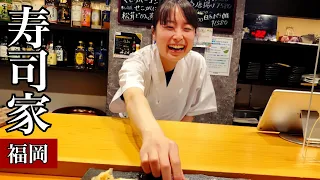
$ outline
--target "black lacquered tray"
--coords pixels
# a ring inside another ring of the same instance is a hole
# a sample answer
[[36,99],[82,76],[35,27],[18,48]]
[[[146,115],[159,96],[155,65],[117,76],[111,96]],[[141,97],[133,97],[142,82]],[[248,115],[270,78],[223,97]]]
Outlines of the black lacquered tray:
[[[117,171],[113,171],[113,176],[116,178],[126,178],[131,179],[131,178],[139,180],[160,180],[163,178],[155,178],[151,175],[147,175],[143,173],[137,172],[127,172]],[[208,176],[200,174],[185,174],[185,177],[189,180],[243,180],[245,179],[237,178],[239,179],[231,178],[226,178],[220,177]],[[92,180],[90,179],[98,175],[102,172],[105,172],[106,170],[91,168],[85,173],[81,180]]]

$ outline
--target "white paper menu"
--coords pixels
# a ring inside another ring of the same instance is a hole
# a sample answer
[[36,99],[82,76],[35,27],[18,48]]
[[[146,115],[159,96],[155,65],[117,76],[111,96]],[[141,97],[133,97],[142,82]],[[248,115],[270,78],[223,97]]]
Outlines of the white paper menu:
[[229,76],[230,68],[232,53],[233,42],[233,38],[219,37],[212,36],[212,44],[210,48],[206,48],[205,51],[205,58],[207,63],[208,69],[209,74],[212,75]]
[[197,32],[194,42],[194,47],[209,47],[211,44],[211,39],[213,32],[213,28],[207,28],[199,27],[196,32]]

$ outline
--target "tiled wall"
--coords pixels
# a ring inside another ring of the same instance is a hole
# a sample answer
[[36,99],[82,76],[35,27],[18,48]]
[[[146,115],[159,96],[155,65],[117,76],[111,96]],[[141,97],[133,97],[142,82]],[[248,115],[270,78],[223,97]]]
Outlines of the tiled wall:
[[[218,112],[204,115],[196,117],[196,122],[212,123],[223,124],[230,124],[232,123],[236,89],[238,69],[239,58],[240,54],[241,38],[243,22],[244,10],[245,4],[245,0],[237,0],[237,12],[235,22],[235,29],[233,34],[230,35],[216,34],[213,35],[218,36],[233,37],[234,39],[232,59],[230,73],[229,77],[216,76],[212,76],[212,79],[216,93],[217,100],[218,106]],[[151,30],[143,27],[138,27],[119,25],[117,20],[118,10],[118,1],[111,1],[111,24],[109,48],[109,68],[108,77],[107,110],[107,114],[111,116],[117,116],[117,114],[113,114],[108,110],[108,106],[112,99],[112,98],[119,86],[118,81],[118,72],[122,64],[123,59],[113,58],[112,55],[114,40],[113,38],[116,31],[129,32],[138,32],[143,34],[143,41],[141,47],[151,43]]]

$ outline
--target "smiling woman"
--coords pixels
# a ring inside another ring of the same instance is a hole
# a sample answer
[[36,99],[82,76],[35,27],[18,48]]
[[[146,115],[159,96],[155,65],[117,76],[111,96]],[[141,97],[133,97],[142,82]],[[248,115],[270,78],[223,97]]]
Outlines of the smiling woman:
[[164,67],[165,71],[169,71],[173,69],[178,61],[188,54],[192,48],[195,36],[195,31],[198,27],[197,14],[194,8],[190,5],[188,1],[168,1],[158,8],[155,14],[153,21],[153,35],[156,40],[160,55],[161,60]]
[[215,94],[210,76],[207,71],[206,61],[203,56],[196,52],[191,50],[192,49],[197,27],[197,13],[188,0],[165,0],[158,6],[154,16],[152,32],[153,37],[156,41],[156,44],[149,45],[131,54],[127,60],[125,60],[119,72],[119,83],[120,87],[114,96],[109,106],[110,110],[115,113],[128,114],[130,121],[141,136],[143,141],[140,151],[141,165],[145,173],[151,173],[156,177],[162,176],[163,179],[171,179],[171,175],[176,179],[183,178],[180,161],[178,148],[176,144],[165,136],[156,121],[157,120],[193,121],[194,116],[215,111],[217,110]]

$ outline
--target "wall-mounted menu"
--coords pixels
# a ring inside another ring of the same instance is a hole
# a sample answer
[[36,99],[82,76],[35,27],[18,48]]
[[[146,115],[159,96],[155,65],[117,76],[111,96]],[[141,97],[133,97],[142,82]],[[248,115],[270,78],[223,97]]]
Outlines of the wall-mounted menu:
[[190,2],[196,9],[198,13],[198,21],[202,27],[207,27],[214,28],[214,30],[229,31],[229,32],[233,31],[235,15],[236,1],[237,0],[190,0]]
[[[189,0],[189,1],[197,11],[198,15],[198,21],[201,27],[215,28],[213,29],[215,30],[228,32],[232,32],[234,28],[234,24],[236,4],[236,0]],[[152,22],[153,15],[160,0],[119,0],[119,10],[118,19],[119,23],[123,24],[140,25],[151,26]]]
[[218,37],[214,36],[213,38],[212,36],[212,45],[208,48],[205,49],[205,55],[206,63],[208,67],[208,73],[211,75],[229,76],[232,53],[233,43],[233,38],[222,37]]
[[134,52],[139,50],[142,39],[142,34],[140,33],[131,33],[121,32],[117,32],[115,33],[114,46],[114,52],[113,57],[120,58],[128,58],[129,55]]

